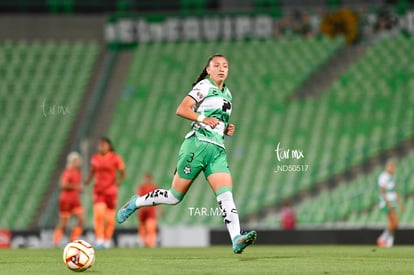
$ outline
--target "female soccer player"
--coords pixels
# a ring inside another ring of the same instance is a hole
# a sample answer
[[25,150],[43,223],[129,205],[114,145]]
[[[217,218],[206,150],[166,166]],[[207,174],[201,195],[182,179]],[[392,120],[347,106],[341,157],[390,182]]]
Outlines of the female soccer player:
[[72,230],[70,237],[71,241],[78,239],[83,232],[84,220],[84,211],[80,202],[79,193],[81,190],[81,171],[80,173],[81,158],[78,152],[72,152],[67,157],[67,163],[66,168],[61,175],[60,186],[62,190],[59,199],[59,221],[54,231],[54,237],[53,241],[55,246],[58,246],[62,237],[65,233],[65,231],[71,216],[75,216],[77,220],[77,224]]
[[134,196],[117,212],[117,223],[123,223],[134,211],[142,207],[163,204],[175,205],[181,201],[192,183],[199,173],[203,171],[205,176],[216,196],[225,223],[233,243],[233,251],[238,254],[255,241],[257,235],[255,231],[241,233],[238,214],[232,195],[232,178],[228,167],[224,142],[224,135],[233,136],[236,127],[228,122],[232,109],[232,95],[224,82],[228,76],[229,64],[224,55],[216,54],[209,58],[207,64],[193,85],[193,88],[180,104],[177,109],[176,114],[181,117],[193,121],[191,130],[186,136],[179,152],[176,171],[170,190],[158,189],[143,196]]
[[396,191],[394,174],[395,170],[395,164],[394,160],[389,160],[386,165],[385,170],[379,177],[378,183],[380,190],[380,209],[387,215],[388,219],[388,227],[384,231],[379,237],[377,241],[378,246],[383,247],[389,247],[393,246],[394,238],[394,233],[398,226],[398,221],[397,206],[401,213],[403,209],[402,202],[400,196]]
[[[91,167],[89,175],[85,182],[87,186],[94,176],[95,178],[95,182],[93,190],[94,230],[95,228],[96,242],[95,247],[99,249],[102,248],[109,248],[115,227],[115,217],[116,213],[115,209],[117,202],[117,196],[118,186],[121,184],[125,177],[125,166],[121,157],[115,153],[112,143],[108,138],[103,137],[99,140],[98,147],[98,153],[91,157]],[[120,175],[118,178],[118,171]]]
[[[157,238],[157,224],[156,211],[155,206],[151,206],[142,208],[137,211],[137,216],[139,223],[139,228],[138,232],[142,242],[145,247],[155,247]],[[138,196],[142,196],[153,191],[159,188],[154,184],[152,176],[150,173],[146,173],[144,177],[144,181],[138,186],[137,191]]]

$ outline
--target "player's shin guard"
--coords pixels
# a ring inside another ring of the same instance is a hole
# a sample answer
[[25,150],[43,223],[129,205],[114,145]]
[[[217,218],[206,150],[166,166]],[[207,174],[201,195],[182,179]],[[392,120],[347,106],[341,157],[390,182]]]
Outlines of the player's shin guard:
[[157,205],[162,204],[174,205],[179,203],[183,198],[184,194],[178,191],[173,188],[169,190],[161,189],[157,189],[153,191],[148,193],[145,195],[138,198],[136,202],[136,207],[140,208],[140,207]]
[[240,234],[240,227],[239,218],[232,194],[231,187],[221,187],[216,192],[216,196],[222,215],[222,216],[232,240],[238,235]]
[[164,204],[174,205],[180,202],[184,196],[184,194],[178,191],[173,188],[169,190],[161,189],[157,189],[153,191],[148,193],[145,195],[140,197],[135,195],[117,212],[116,219],[117,223],[122,223],[140,207],[151,206],[155,205]]

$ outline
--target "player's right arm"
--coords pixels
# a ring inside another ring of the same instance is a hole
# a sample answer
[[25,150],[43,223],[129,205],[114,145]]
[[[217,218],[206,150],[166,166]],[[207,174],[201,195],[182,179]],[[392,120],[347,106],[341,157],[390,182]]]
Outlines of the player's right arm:
[[[219,123],[219,119],[212,117],[205,117],[204,116],[197,113],[193,110],[193,106],[197,103],[196,102],[194,98],[190,96],[186,96],[179,105],[176,111],[177,115],[186,119],[194,121],[198,121],[206,124],[213,128]],[[201,121],[199,121],[199,116],[203,116],[204,118],[201,117]]]
[[120,186],[124,180],[126,176],[125,169],[125,165],[123,159],[119,156],[117,154],[117,166],[119,174],[119,178],[117,174],[116,185],[119,186]]

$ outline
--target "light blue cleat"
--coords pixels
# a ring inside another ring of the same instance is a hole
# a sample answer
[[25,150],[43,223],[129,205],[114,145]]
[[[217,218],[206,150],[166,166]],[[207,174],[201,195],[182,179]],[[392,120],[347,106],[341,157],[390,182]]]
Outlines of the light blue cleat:
[[105,249],[105,247],[103,243],[97,243],[94,245],[94,249],[99,250]]
[[257,232],[255,231],[249,231],[251,232],[246,232],[233,238],[233,252],[236,254],[241,254],[246,247],[252,244],[253,244],[257,237]]
[[129,217],[138,209],[136,206],[136,202],[139,197],[140,196],[135,195],[133,196],[132,196],[130,200],[124,204],[121,208],[117,213],[116,219],[117,223],[121,224],[122,223]]

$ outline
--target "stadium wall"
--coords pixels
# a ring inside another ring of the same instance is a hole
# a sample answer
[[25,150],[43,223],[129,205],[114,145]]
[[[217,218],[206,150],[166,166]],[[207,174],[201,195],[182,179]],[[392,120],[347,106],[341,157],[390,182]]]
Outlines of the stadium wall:
[[12,15],[2,14],[0,17],[0,42],[7,40],[23,40],[28,41],[50,39],[59,41],[63,40],[74,41],[103,41],[103,27],[107,20],[105,15],[31,15]]
[[[256,244],[261,245],[375,245],[377,237],[381,233],[382,229],[348,229],[326,230],[317,229],[319,230],[296,230],[292,231],[274,230],[259,230]],[[208,228],[199,226],[189,227],[180,226],[175,228],[169,227],[160,227],[158,243],[159,247],[205,247],[213,245],[229,245],[230,241],[227,231],[223,230],[209,230]],[[53,247],[53,229],[43,229],[41,230],[33,230],[2,232],[0,239],[0,247],[21,248],[44,248]],[[136,229],[120,229],[115,232],[113,239],[113,245],[121,247],[139,247],[139,241]],[[414,229],[404,229],[397,230],[395,241],[395,245],[414,245],[414,239],[413,237]],[[94,233],[92,229],[87,229],[81,238],[85,240],[93,243],[94,239]],[[68,239],[63,239],[62,243],[68,242]]]
[[[376,244],[376,240],[383,230],[383,229],[359,229],[346,229],[326,230],[322,229],[308,230],[294,230],[290,231],[280,230],[259,230],[258,233],[257,244],[266,245],[337,245],[335,244],[344,245],[371,245]],[[414,244],[414,238],[412,238],[414,231],[414,229],[401,229],[396,232],[395,239],[395,245],[403,245]],[[227,231],[221,230],[210,230],[210,245],[222,245],[230,243]]]

